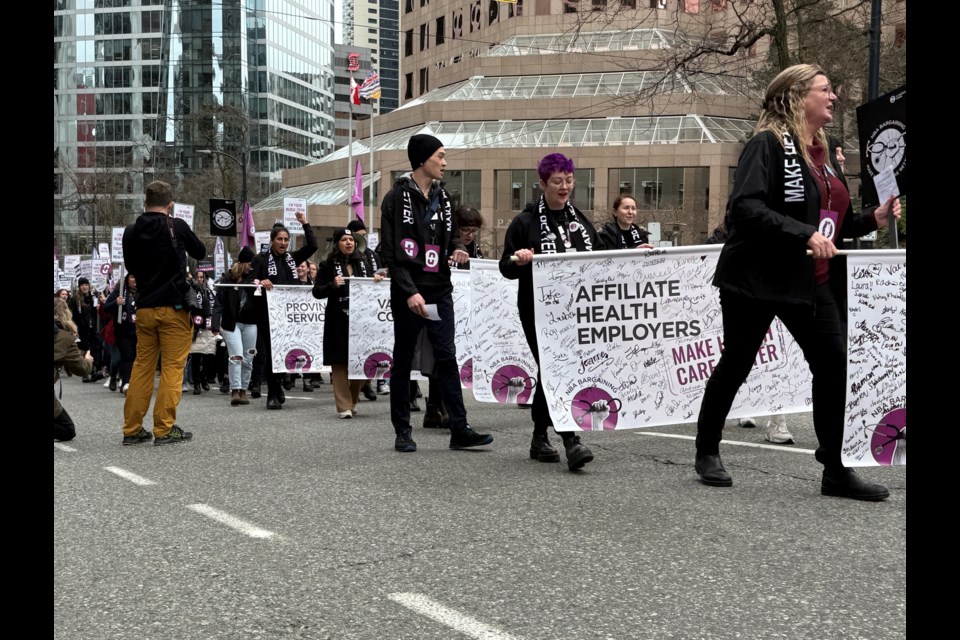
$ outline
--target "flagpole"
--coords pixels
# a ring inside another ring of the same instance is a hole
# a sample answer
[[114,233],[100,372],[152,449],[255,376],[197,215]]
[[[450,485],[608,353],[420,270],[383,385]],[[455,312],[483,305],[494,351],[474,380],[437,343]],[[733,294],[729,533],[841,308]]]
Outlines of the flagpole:
[[[349,156],[348,163],[348,185],[352,184],[353,180],[353,171],[354,171],[352,159],[352,132],[353,124],[352,111],[353,103],[352,86],[351,88],[351,95],[349,99],[348,137],[348,152]],[[347,224],[350,222],[352,206],[348,203]]]
[[372,233],[375,229],[375,215],[374,190],[374,105],[371,99],[370,135],[370,164],[369,162],[370,177],[369,190],[370,188],[369,205],[370,230]]

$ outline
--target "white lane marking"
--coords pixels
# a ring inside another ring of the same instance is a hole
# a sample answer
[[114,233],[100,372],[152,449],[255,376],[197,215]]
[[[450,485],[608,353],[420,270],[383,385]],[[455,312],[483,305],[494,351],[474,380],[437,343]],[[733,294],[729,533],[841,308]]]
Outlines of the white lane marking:
[[[797,453],[810,454],[814,454],[815,450],[796,448],[789,446],[770,444],[764,444],[743,442],[727,440],[721,440],[721,444],[758,448]],[[690,440],[695,440],[695,436],[662,433],[637,430],[635,434],[640,435],[654,436]]]
[[274,536],[274,533],[260,528],[224,512],[211,507],[205,504],[192,504],[187,507],[201,514],[237,530],[237,531],[254,538],[270,538]]
[[140,476],[133,473],[117,467],[107,466],[109,467],[104,467],[104,469],[136,484],[142,486],[156,485],[156,482]]
[[478,640],[518,640],[517,636],[512,636],[462,613],[444,606],[432,600],[423,594],[411,593],[394,593],[388,595],[388,598],[420,614],[455,630],[465,635]]
[[78,450],[74,448],[59,442],[55,442],[54,447],[63,451],[70,452],[75,452]]

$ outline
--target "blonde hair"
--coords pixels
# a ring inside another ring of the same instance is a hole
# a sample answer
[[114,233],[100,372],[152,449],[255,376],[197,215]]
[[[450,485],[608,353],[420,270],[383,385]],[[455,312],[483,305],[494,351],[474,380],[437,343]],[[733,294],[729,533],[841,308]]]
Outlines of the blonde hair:
[[62,326],[67,330],[72,332],[74,335],[78,335],[78,329],[72,319],[72,314],[66,302],[58,297],[54,299],[53,308],[53,316],[55,321],[59,321]]
[[762,111],[755,129],[756,134],[767,130],[774,133],[782,144],[785,130],[802,139],[795,141],[798,151],[809,166],[811,162],[805,143],[807,133],[811,133],[817,138],[824,149],[828,149],[826,137],[822,129],[814,132],[808,132],[804,100],[816,76],[821,75],[826,76],[826,72],[819,66],[808,64],[797,64],[783,70],[770,82],[766,90]]
[[232,282],[239,282],[242,280],[244,273],[244,266],[250,263],[243,263],[239,262],[234,262],[229,271],[229,280]]

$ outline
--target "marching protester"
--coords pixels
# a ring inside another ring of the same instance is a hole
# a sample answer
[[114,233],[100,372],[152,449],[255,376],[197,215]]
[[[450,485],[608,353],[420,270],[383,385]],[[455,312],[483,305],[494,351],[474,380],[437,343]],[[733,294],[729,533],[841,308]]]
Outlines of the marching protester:
[[607,250],[638,248],[654,248],[649,243],[649,235],[646,229],[636,224],[637,208],[636,200],[633,196],[624,194],[617,197],[613,203],[613,220],[605,224],[599,232],[600,236]]
[[[53,306],[54,326],[53,356],[54,384],[60,379],[60,369],[64,368],[70,374],[85,376],[89,374],[93,366],[93,358],[89,351],[80,351],[77,346],[78,335],[76,326],[72,319],[72,314],[66,302],[61,297],[55,297]],[[55,390],[53,405],[53,438],[58,441],[70,441],[76,436],[75,423],[62,406]]]
[[122,284],[118,284],[107,298],[104,307],[110,313],[113,320],[113,331],[116,347],[119,354],[118,384],[121,391],[124,395],[128,389],[132,368],[136,355],[136,304],[137,292],[136,279],[132,273],[127,273]]
[[[441,181],[446,163],[446,153],[441,141],[430,134],[417,134],[409,139],[407,151],[413,172],[399,178],[381,204],[382,235],[379,249],[390,275],[390,294],[394,325],[393,369],[391,375],[391,419],[396,434],[395,449],[401,452],[415,452],[417,447],[411,436],[409,383],[416,344],[422,331],[426,331],[435,363],[433,373],[439,380],[443,402],[449,412],[451,435],[449,448],[458,449],[491,444],[492,435],[478,433],[468,426],[456,360],[455,323],[449,262],[463,263],[470,260],[454,228],[450,198]],[[428,306],[439,317],[431,319]]]
[[[532,263],[535,254],[540,254],[603,250],[604,245],[590,220],[571,203],[570,197],[575,185],[573,161],[559,152],[543,156],[537,167],[542,193],[538,202],[528,204],[523,211],[512,220],[505,234],[503,253],[499,263],[500,274],[509,279],[519,279],[517,304],[521,322],[527,342],[539,367],[539,354],[534,316],[534,301]],[[559,453],[548,439],[547,428],[553,425],[538,371],[531,414],[534,427],[529,453],[531,458],[544,462],[559,462]],[[577,470],[594,459],[593,452],[582,443],[578,434],[571,432],[560,432],[569,470]]]
[[90,352],[94,359],[94,366],[91,373],[83,377],[83,382],[87,383],[101,380],[104,376],[100,373],[101,361],[101,347],[98,332],[98,320],[94,295],[89,280],[84,277],[80,277],[77,282],[77,287],[69,301],[69,307],[72,314],[72,320],[77,329],[80,341],[77,345],[81,352]]
[[202,271],[197,271],[193,286],[198,303],[196,307],[197,311],[192,315],[193,329],[193,340],[190,352],[190,365],[192,370],[193,394],[198,396],[204,391],[210,391],[210,382],[215,380],[215,358],[219,329],[219,318],[213,314],[215,302],[215,294],[208,284],[206,273]]
[[70,291],[67,289],[60,289],[53,294],[55,298],[59,297],[66,303],[70,296]]
[[[302,379],[302,390],[305,392],[313,392],[315,384],[322,384],[322,376],[318,373],[312,373],[292,374],[288,373],[284,377],[283,385],[284,389],[288,390],[292,389],[295,383],[295,378],[299,375]],[[316,266],[311,260],[307,260],[297,265],[297,272],[300,285],[307,285],[312,287],[316,280]]]
[[227,286],[225,285],[246,283],[254,255],[253,250],[245,246],[240,251],[235,262],[221,280],[221,285],[217,288],[215,313],[220,316],[220,327],[228,352],[228,375],[231,406],[248,405],[250,401],[245,394],[250,381],[257,341],[257,315],[252,299],[253,289],[249,287]]
[[112,313],[107,309],[106,304],[107,297],[97,308],[97,314],[101,327],[99,333],[103,363],[107,379],[103,386],[111,391],[116,391],[118,387],[120,357],[114,332],[114,318]]
[[[454,210],[454,224],[459,231],[461,240],[470,258],[483,259],[478,240],[484,221],[481,213],[476,209],[467,205],[461,204]],[[443,405],[439,386],[436,376],[427,375],[429,380],[426,412],[422,424],[423,428],[449,428],[449,417]],[[461,265],[453,262],[451,268],[470,269],[470,261]]]
[[332,367],[331,379],[338,416],[342,419],[352,418],[357,411],[357,405],[364,380],[348,380],[349,311],[350,287],[349,277],[372,277],[378,283],[384,276],[370,272],[367,261],[357,253],[355,240],[350,228],[342,228],[333,232],[333,245],[326,260],[318,264],[318,276],[312,292],[314,298],[327,300],[324,322],[323,347],[323,364]]
[[296,212],[297,221],[302,224],[305,242],[303,247],[291,253],[287,251],[290,239],[290,233],[286,227],[278,224],[273,227],[270,234],[270,248],[266,253],[255,256],[252,262],[249,277],[252,282],[261,286],[266,290],[265,294],[257,297],[259,301],[257,319],[258,334],[262,339],[260,344],[264,354],[264,370],[263,374],[267,381],[268,395],[266,406],[268,410],[279,410],[286,401],[282,384],[283,373],[273,373],[267,298],[270,290],[277,285],[295,285],[299,283],[297,265],[305,261],[316,252],[318,246],[312,229],[302,212]]
[[[184,307],[185,296],[190,289],[186,281],[186,253],[198,260],[206,257],[206,248],[184,220],[172,217],[174,204],[172,187],[163,181],[152,181],[145,188],[145,211],[124,231],[122,243],[126,267],[136,279],[138,288],[136,329],[137,333],[137,351],[124,406],[123,445],[132,445],[153,440],[156,446],[189,441],[193,434],[176,425],[176,420],[185,363],[192,341],[192,328],[189,310]],[[154,387],[158,358],[163,362],[153,413],[154,429],[152,433],[143,428],[143,419],[149,408]]]
[[[366,262],[371,273],[375,273],[380,272],[382,277],[385,270],[381,268],[380,259],[376,252],[369,247],[367,239],[367,230],[363,221],[359,219],[354,219],[349,222],[347,228],[353,233],[357,246],[356,250]],[[361,392],[368,401],[377,401],[377,394],[373,389],[369,380],[366,380],[361,388]]]
[[843,268],[829,260],[837,255],[838,240],[864,234],[900,215],[899,201],[893,197],[870,213],[856,215],[822,128],[832,121],[836,95],[824,70],[810,64],[798,64],[781,71],[768,85],[755,135],[747,142],[740,156],[730,199],[729,235],[720,255],[713,282],[720,290],[725,348],[707,383],[698,419],[695,467],[702,483],[712,486],[732,486],[732,479],[722,464],[718,447],[727,415],[738,390],[753,367],[757,352],[773,319],[778,316],[802,350],[812,372],[813,422],[819,445],[814,456],[823,466],[821,494],[878,502],[890,494],[884,486],[866,481],[842,464],[841,453],[844,420],[846,353],[837,303],[830,282],[844,277]]

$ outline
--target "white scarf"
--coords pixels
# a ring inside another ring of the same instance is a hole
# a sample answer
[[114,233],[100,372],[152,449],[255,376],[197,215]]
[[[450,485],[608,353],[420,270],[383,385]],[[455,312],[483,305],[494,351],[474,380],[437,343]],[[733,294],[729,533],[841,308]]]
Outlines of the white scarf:
[[[540,254],[561,252],[582,250],[593,251],[592,241],[583,220],[578,218],[576,210],[568,199],[564,209],[564,220],[555,222],[562,241],[562,247],[556,243],[557,236],[553,231],[549,223],[549,217],[545,201],[545,197],[541,194],[538,205],[540,237]],[[574,235],[578,230],[580,234],[581,242],[579,247],[573,247]]]
[[[296,271],[296,265],[292,256],[287,251],[284,255],[287,264],[290,269],[292,277],[294,282],[299,282],[299,278]],[[267,268],[268,276],[276,276],[278,272],[273,251],[268,251],[268,264]]]

